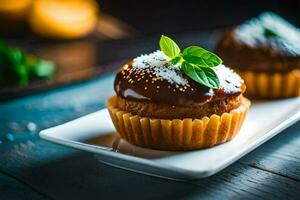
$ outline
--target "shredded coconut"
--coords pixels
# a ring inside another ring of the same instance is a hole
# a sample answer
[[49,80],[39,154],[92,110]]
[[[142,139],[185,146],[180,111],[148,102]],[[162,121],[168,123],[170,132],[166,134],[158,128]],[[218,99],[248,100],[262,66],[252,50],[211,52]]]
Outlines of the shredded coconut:
[[159,51],[159,50],[152,53],[144,55],[142,55],[134,59],[132,64],[133,68],[132,69],[136,71],[138,71],[142,70],[148,73],[151,71],[152,72],[159,77],[166,80],[170,83],[172,84],[185,85],[188,81],[183,77],[181,73],[178,65],[170,65],[169,63],[170,59],[161,51]]
[[264,35],[265,28],[269,28],[269,29],[273,30],[280,35],[280,39],[282,43],[282,45],[291,46],[290,51],[300,51],[300,33],[299,29],[294,26],[275,14],[268,12],[264,13],[257,18],[249,20],[249,21],[241,25],[236,29],[235,34],[239,39],[245,43],[250,46],[254,46],[258,43],[266,43],[267,39]]
[[216,72],[218,75],[220,83],[225,92],[239,91],[242,83],[243,81],[237,73],[236,73],[231,69],[221,64],[217,67],[215,68]]

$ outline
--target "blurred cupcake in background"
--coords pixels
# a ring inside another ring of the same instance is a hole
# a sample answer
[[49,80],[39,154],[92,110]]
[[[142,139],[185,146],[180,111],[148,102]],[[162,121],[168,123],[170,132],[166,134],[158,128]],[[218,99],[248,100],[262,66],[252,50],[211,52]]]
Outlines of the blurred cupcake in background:
[[266,12],[257,17],[250,20],[236,27],[225,34],[217,46],[217,52],[226,64],[230,66],[236,70],[246,82],[248,95],[259,98],[283,98],[287,97],[300,96],[300,33],[299,29],[272,12]]

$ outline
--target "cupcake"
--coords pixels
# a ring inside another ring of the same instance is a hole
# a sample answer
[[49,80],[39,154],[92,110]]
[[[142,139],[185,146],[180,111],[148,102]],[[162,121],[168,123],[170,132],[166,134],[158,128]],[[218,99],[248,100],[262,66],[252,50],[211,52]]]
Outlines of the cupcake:
[[230,66],[239,73],[244,80],[247,86],[247,94],[254,97],[263,98],[280,98],[291,97],[300,95],[300,31],[291,24],[273,13],[267,12],[236,27],[225,34],[217,46],[217,52],[223,60],[225,64]]
[[246,87],[243,80],[233,71],[229,68],[221,64],[222,62],[218,56],[204,49],[194,46],[188,47],[181,52],[175,42],[166,36],[162,36],[160,43],[161,50],[135,58],[121,67],[115,78],[114,87],[116,94],[109,99],[107,104],[110,115],[115,127],[121,138],[135,145],[154,149],[165,150],[191,150],[210,147],[233,139],[241,127],[250,105],[250,101],[243,97]]

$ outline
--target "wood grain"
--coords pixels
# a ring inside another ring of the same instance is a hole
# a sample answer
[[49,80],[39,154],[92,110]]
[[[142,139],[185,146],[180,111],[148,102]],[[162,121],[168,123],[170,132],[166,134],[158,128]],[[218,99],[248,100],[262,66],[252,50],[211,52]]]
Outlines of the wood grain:
[[249,166],[276,174],[296,181],[300,182],[300,154],[298,153],[300,149],[300,121],[293,126],[284,131],[284,132],[262,146],[257,149],[251,154],[241,159],[240,162]]
[[49,198],[39,192],[37,192],[25,184],[20,183],[19,181],[15,179],[0,172],[0,199],[22,199],[27,200],[25,199],[32,200],[30,199],[44,200],[49,199]]

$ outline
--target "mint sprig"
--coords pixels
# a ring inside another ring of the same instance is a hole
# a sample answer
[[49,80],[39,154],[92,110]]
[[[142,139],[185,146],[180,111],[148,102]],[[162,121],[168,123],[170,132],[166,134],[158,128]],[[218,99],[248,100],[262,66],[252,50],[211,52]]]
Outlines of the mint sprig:
[[218,76],[212,68],[222,64],[222,60],[215,54],[203,48],[196,46],[190,46],[186,48],[181,52],[181,51],[177,44],[170,38],[166,36],[162,35],[159,42],[159,45],[162,52],[171,59],[170,62],[172,65],[179,64],[181,71],[187,76],[196,82],[210,88],[219,88],[220,83]]
[[264,36],[268,38],[278,37],[279,35],[275,30],[265,27],[264,28]]
[[176,43],[170,38],[162,35],[159,43],[160,48],[164,53],[167,56],[171,58],[173,58],[177,56],[179,53],[180,55],[180,49]]
[[25,53],[19,49],[10,46],[5,42],[0,40],[0,86],[5,85],[13,85],[24,86],[28,85],[31,80],[43,78],[48,78],[54,75],[55,71],[55,65],[53,62],[41,59],[29,54]]
[[185,48],[182,54],[183,58],[188,62],[199,66],[202,67],[213,67],[217,66],[222,63],[222,60],[216,55],[200,47],[196,46],[192,46]]

